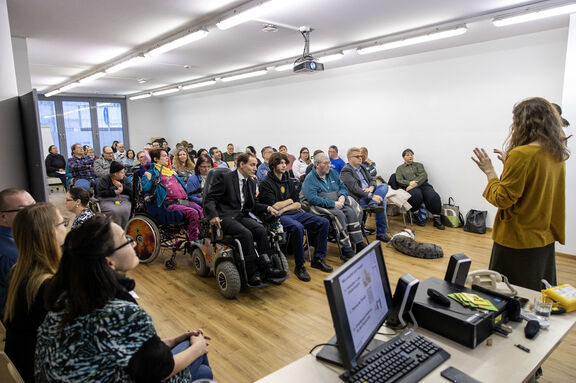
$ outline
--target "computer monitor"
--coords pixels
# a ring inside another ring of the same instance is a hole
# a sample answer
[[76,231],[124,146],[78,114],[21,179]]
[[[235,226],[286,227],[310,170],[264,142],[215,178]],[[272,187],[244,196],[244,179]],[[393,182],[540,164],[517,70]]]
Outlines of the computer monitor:
[[330,340],[331,345],[336,343],[338,347],[326,346],[317,354],[317,358],[326,361],[343,366],[348,369],[356,365],[361,354],[367,347],[383,324],[392,308],[392,299],[388,276],[381,248],[380,241],[374,241],[327,278],[324,282],[336,336]]

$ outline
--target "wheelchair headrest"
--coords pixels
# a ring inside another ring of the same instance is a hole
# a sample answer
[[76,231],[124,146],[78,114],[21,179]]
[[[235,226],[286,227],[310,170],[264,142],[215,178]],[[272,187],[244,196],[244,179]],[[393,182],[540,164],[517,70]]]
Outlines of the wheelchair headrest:
[[206,178],[205,187],[204,185],[202,196],[202,197],[204,201],[209,192],[210,194],[210,190],[213,184],[215,184],[220,179],[221,175],[226,173],[230,171],[230,168],[219,167],[217,168],[212,168],[208,173]]

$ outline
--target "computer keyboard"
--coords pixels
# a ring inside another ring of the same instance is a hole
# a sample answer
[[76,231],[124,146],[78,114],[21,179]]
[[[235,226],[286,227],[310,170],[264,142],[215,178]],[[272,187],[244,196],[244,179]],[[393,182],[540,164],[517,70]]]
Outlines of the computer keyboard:
[[450,357],[449,353],[422,336],[409,329],[391,339],[373,350],[362,359],[360,363],[340,376],[342,380],[348,383],[381,383],[385,382],[406,383],[417,382]]

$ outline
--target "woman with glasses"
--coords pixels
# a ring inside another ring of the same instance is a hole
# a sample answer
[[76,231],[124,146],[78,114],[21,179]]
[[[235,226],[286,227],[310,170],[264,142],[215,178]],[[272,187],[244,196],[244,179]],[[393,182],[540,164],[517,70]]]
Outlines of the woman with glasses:
[[186,187],[187,192],[189,196],[190,200],[198,204],[198,205],[202,205],[202,191],[205,184],[206,178],[208,173],[212,167],[212,160],[208,156],[203,154],[198,157],[196,161],[195,169],[195,173],[189,177]]
[[37,203],[21,210],[16,216],[13,223],[13,233],[19,256],[18,260],[13,269],[8,288],[5,314],[3,319],[6,326],[6,340],[5,351],[20,373],[25,382],[34,382],[34,352],[36,344],[36,331],[46,316],[46,312],[43,302],[44,291],[48,281],[53,277],[59,265],[61,254],[61,246],[64,242],[66,236],[69,220],[63,217],[53,205],[48,203]]
[[142,308],[137,305],[128,291],[133,285],[126,288],[122,281],[122,274],[134,268],[140,263],[135,253],[133,239],[125,236],[123,229],[105,216],[97,215],[69,233],[64,244],[61,264],[46,292],[46,302],[49,312],[38,332],[36,355],[36,379],[40,382],[145,382],[191,382],[199,378],[212,379],[212,374],[206,355],[208,337],[200,330],[188,331],[170,339],[159,339],[151,319]]
[[309,149],[303,146],[300,150],[299,158],[295,161],[292,167],[292,171],[295,177],[295,178],[299,178],[303,175],[306,174],[306,170],[308,166],[309,166],[311,162]]
[[88,219],[94,216],[94,213],[90,207],[90,196],[89,192],[82,188],[76,187],[71,187],[66,194],[65,198],[65,206],[67,210],[73,212],[76,216],[72,224],[72,229],[75,229],[84,223]]

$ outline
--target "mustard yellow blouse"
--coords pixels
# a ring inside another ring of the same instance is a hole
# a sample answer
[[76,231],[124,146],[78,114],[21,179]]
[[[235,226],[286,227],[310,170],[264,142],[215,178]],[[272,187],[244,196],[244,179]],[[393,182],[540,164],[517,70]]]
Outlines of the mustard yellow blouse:
[[515,148],[509,152],[504,167],[501,179],[495,178],[491,179],[485,189],[483,195],[489,202],[498,208],[493,227],[492,237],[495,242],[504,246],[517,249],[533,248],[546,246],[556,241],[565,244],[565,161],[558,162],[538,145],[524,145]]

